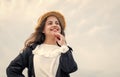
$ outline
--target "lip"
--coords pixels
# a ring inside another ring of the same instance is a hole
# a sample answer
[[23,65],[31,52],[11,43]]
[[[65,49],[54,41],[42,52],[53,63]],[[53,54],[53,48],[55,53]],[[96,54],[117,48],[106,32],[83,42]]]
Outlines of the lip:
[[60,30],[57,28],[51,28],[50,31],[53,31],[56,32]]

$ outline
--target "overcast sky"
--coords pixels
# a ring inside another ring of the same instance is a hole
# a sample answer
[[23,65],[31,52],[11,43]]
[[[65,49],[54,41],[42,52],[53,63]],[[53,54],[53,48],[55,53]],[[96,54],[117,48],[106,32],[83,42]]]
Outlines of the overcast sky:
[[0,0],[0,74],[1,72],[0,77],[6,77],[6,76],[5,72],[6,68],[10,62],[12,60],[17,56],[22,48],[23,48],[25,40],[27,39],[34,30],[37,20],[42,14],[48,11],[55,10],[61,12],[65,17],[67,25],[66,30],[66,37],[68,44],[72,47],[74,51],[73,54],[76,61],[78,65],[78,71],[72,74],[71,73],[72,77],[120,77],[120,25],[120,1],[118,0]]

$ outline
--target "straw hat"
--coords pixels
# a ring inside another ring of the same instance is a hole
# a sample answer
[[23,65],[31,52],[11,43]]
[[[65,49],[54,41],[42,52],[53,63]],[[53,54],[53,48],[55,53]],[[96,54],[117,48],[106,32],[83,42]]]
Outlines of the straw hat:
[[39,27],[40,25],[45,18],[49,16],[53,16],[57,17],[61,24],[64,30],[66,25],[64,16],[60,13],[56,11],[51,11],[49,12],[48,12],[42,15],[38,20]]

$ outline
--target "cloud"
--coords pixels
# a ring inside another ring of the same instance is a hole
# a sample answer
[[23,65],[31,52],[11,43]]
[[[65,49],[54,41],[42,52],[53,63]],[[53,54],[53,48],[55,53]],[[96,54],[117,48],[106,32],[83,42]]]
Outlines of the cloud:
[[66,38],[68,42],[69,45],[73,47],[74,51],[73,53],[77,62],[79,67],[78,71],[72,74],[73,77],[80,77],[78,76],[85,77],[118,77],[120,76],[120,72],[119,68],[120,68],[119,56],[120,52],[120,47],[119,49],[120,43],[120,32],[119,28],[120,28],[119,24],[120,24],[119,20],[120,18],[119,3],[120,1],[116,0],[73,0],[75,1],[69,0],[18,0],[1,0],[0,3],[0,24],[1,22],[0,29],[0,39],[1,37],[0,46],[1,51],[0,53],[2,54],[0,57],[4,63],[0,64],[2,65],[0,71],[2,71],[1,77],[5,77],[5,69],[9,63],[19,52],[19,51],[23,46],[24,42],[33,31],[36,24],[36,22],[40,15],[48,11],[53,10],[57,10],[64,14],[65,17],[67,22],[66,33]]

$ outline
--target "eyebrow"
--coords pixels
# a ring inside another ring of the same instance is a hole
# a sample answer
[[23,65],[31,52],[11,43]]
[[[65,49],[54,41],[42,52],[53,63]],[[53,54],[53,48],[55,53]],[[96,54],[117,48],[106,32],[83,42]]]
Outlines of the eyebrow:
[[[47,21],[47,23],[52,22],[54,21]],[[56,21],[54,22],[58,22],[60,21]]]
[[53,22],[51,21],[46,21],[49,22]]

